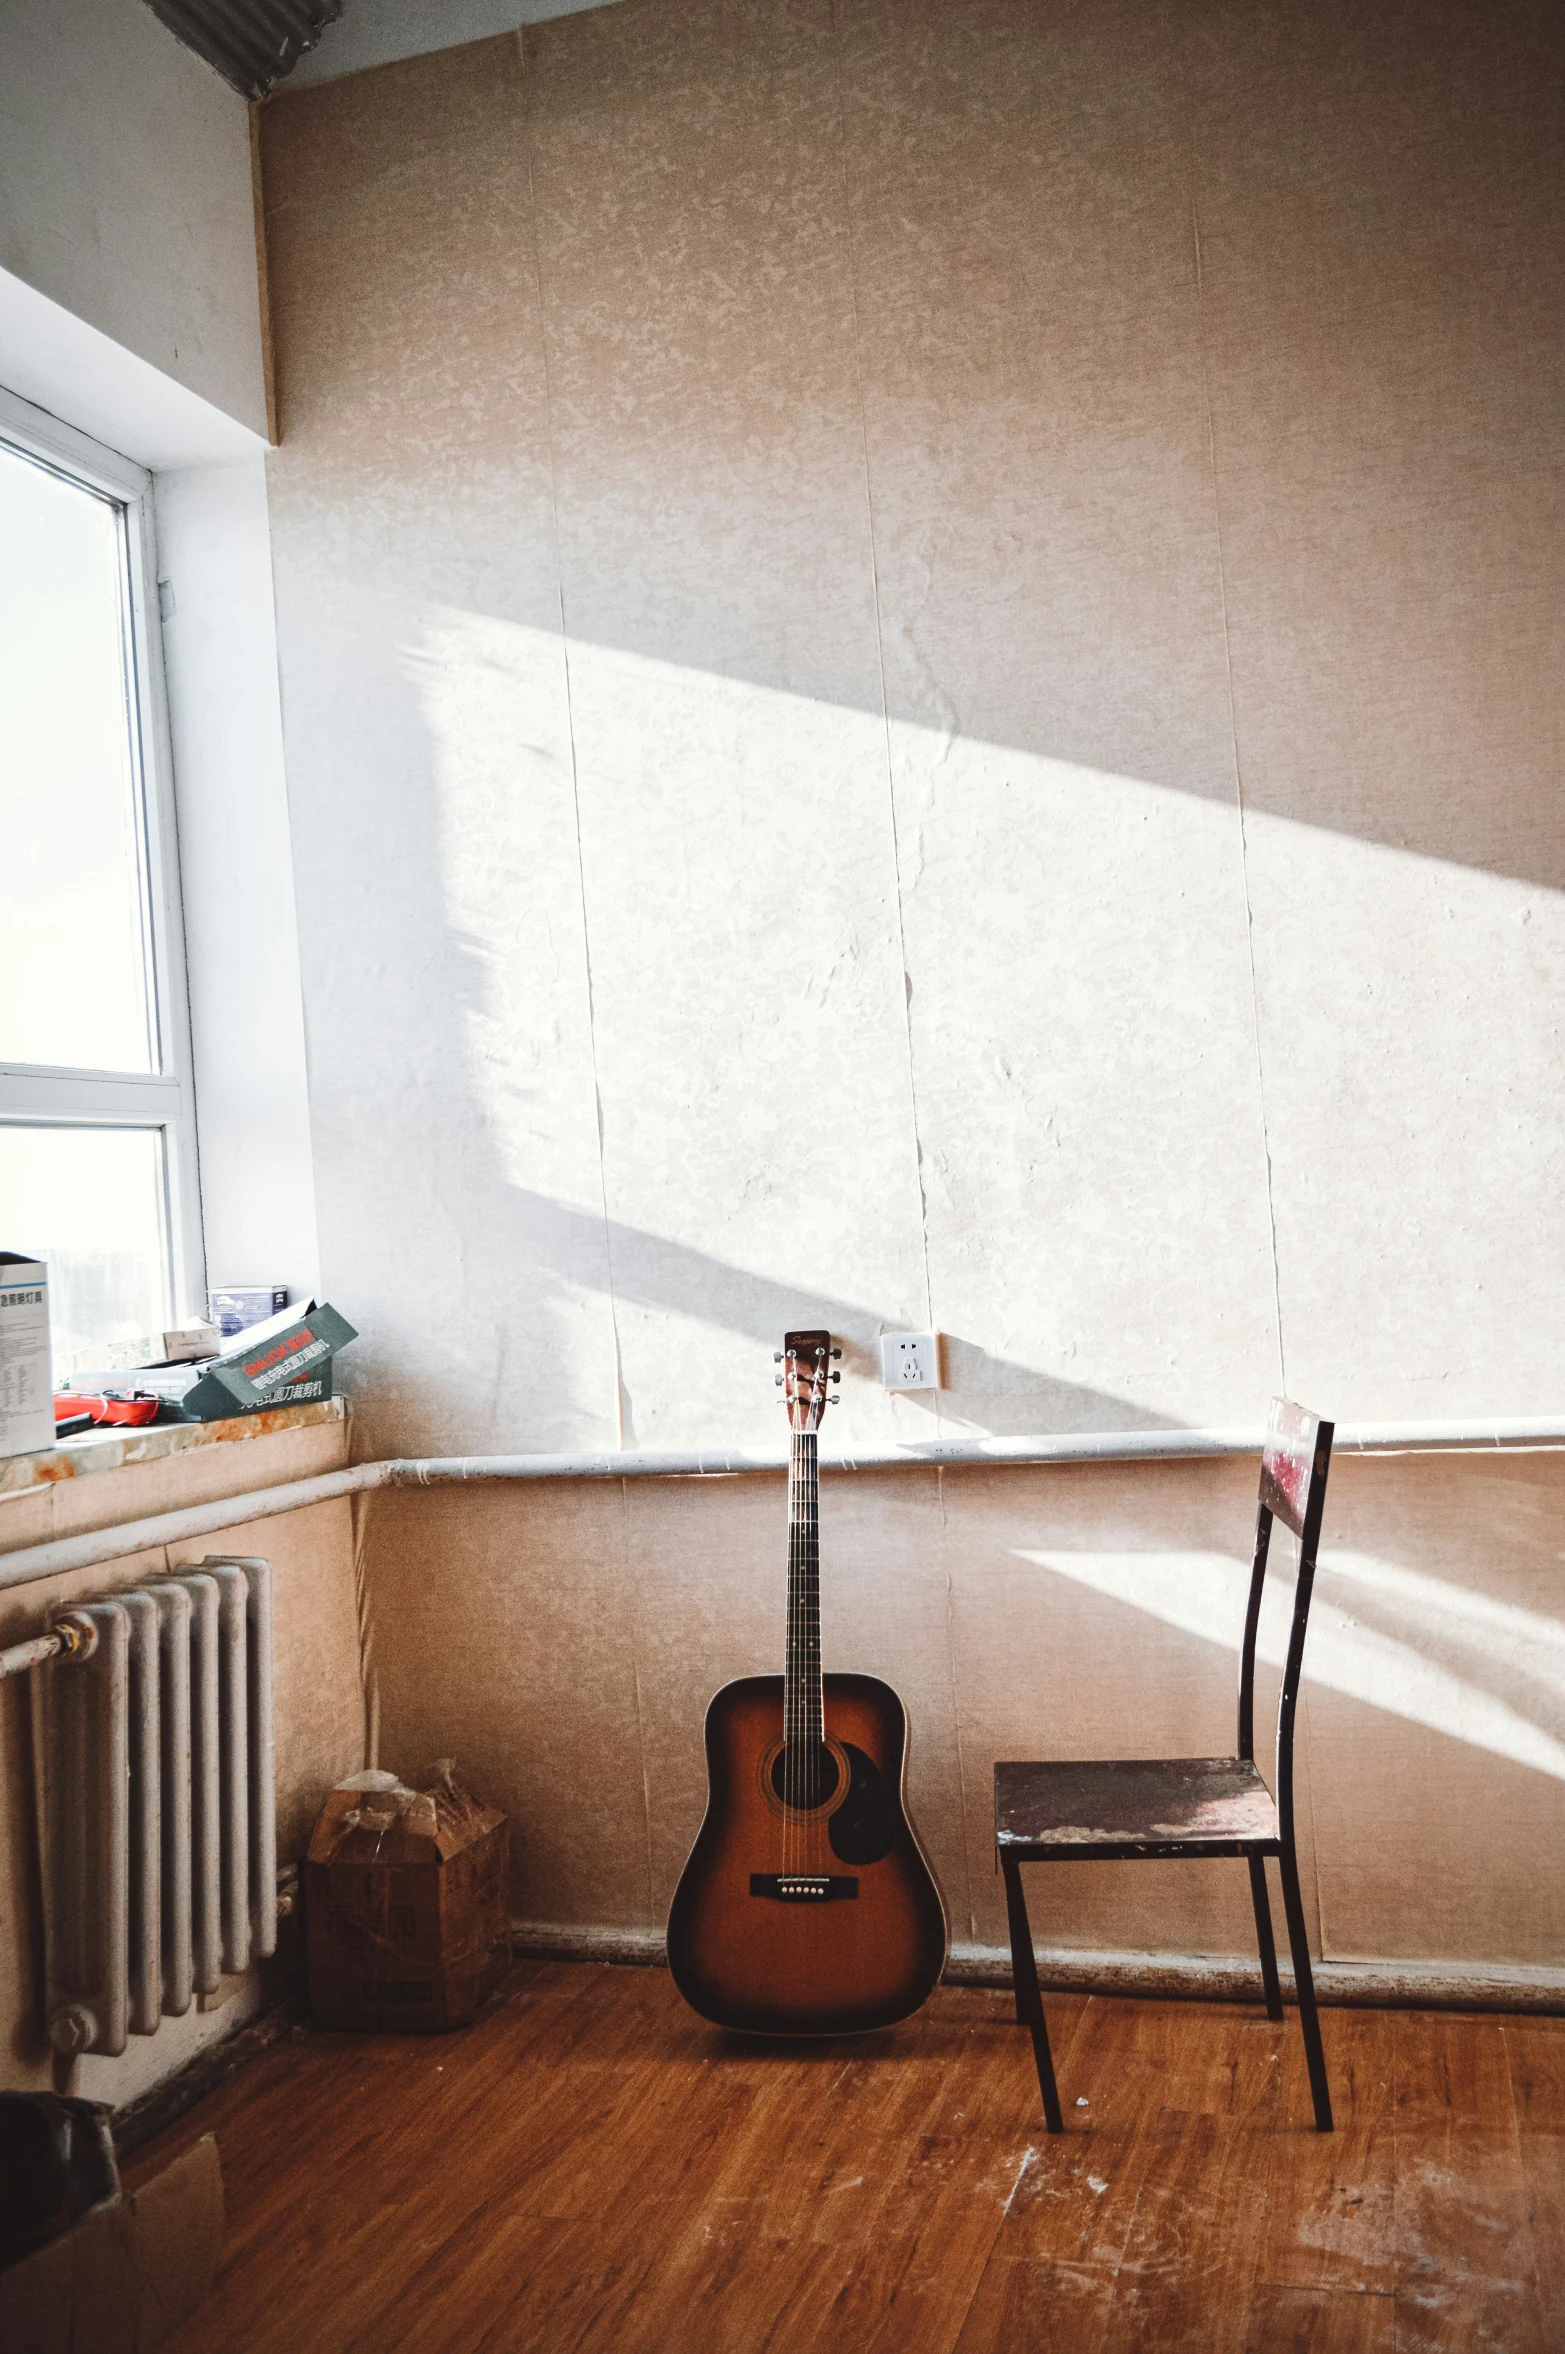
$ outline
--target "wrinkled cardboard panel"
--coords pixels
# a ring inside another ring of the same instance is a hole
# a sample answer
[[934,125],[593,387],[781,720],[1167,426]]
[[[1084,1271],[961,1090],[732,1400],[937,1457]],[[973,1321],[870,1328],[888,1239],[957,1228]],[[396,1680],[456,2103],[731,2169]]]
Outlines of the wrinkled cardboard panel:
[[216,2141],[209,2134],[138,2192],[96,2209],[62,2237],[0,2274],[0,2344],[7,2354],[153,2354],[208,2296],[221,2252],[224,2224],[222,2175]]
[[137,2354],[162,2345],[208,2295],[222,2250],[225,2217],[223,2183],[217,2142],[209,2134],[134,2195],[142,2299]]

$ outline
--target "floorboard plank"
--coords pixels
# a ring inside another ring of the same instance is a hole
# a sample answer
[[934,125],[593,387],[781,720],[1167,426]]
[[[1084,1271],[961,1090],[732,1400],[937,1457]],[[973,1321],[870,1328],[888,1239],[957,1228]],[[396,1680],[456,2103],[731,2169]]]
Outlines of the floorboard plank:
[[1565,2349],[1565,2018],[1507,2019],[1504,2037],[1533,2242],[1542,2338],[1549,2349]]
[[1118,2266],[1124,2256],[1151,2148],[1162,2149],[1165,2117],[1209,2117],[1258,2131],[1276,2113],[1282,2074],[1278,2048],[1286,2027],[1230,2006],[1154,2004],[1096,1998],[1087,2006],[1069,2046],[1072,2080],[1083,2087],[1074,2097],[1062,2091],[1067,2131],[1062,2135],[1035,2134],[1035,2160],[1019,2183],[997,2246],[997,2254],[1011,2261]]
[[1512,2098],[1503,2019],[1403,2012],[1396,2015],[1396,2168],[1394,2206],[1396,2354],[1477,2354],[1478,2349],[1514,2354],[1560,2354],[1543,2338],[1533,2237]]
[[1396,2320],[1393,2293],[1304,2287],[1260,2283],[1252,2300],[1243,2342],[1245,2354],[1396,2354]]
[[1265,2183],[1253,2162],[1253,2141],[1241,2120],[1163,2110],[1138,2145],[1138,2196],[1116,2275],[1116,2295],[1101,2342],[1102,2354],[1144,2354],[1147,2347],[1201,2348],[1204,2354],[1243,2354],[1250,2304],[1267,2217]]
[[1269,2201],[1279,2226],[1265,2232],[1258,2278],[1259,2286],[1388,2296],[1394,2292],[1395,2092],[1396,2025],[1392,2013],[1340,2008],[1320,2014],[1336,2129],[1324,2136],[1313,2129],[1306,2060],[1294,2013],[1284,2051],[1278,2132],[1264,2150]]
[[990,2260],[957,2342],[956,2354],[1099,2354],[1115,2297],[1116,2275],[1112,2269],[1098,2265],[1039,2262],[996,2255]]

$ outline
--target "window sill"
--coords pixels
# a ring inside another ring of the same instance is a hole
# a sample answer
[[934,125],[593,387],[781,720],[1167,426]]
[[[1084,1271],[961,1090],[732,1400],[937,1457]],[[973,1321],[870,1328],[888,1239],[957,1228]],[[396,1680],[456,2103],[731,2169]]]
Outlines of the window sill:
[[11,1496],[97,1473],[161,1461],[183,1453],[345,1421],[346,1400],[338,1396],[318,1403],[263,1411],[213,1422],[153,1424],[137,1429],[106,1429],[83,1434],[38,1452],[0,1458],[0,1496]]

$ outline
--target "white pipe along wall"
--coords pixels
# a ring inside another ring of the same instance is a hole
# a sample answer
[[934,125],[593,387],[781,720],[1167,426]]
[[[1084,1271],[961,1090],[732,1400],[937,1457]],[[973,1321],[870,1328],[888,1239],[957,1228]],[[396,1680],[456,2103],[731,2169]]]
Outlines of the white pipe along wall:
[[[0,1555],[0,1590],[345,1496],[391,1487],[584,1479],[706,1478],[787,1472],[786,1454],[760,1450],[675,1449],[381,1460]],[[821,1463],[821,1472],[1203,1460],[1261,1455],[1264,1433],[1250,1430],[1172,1430],[935,1441],[873,1446]],[[1565,1448],[1565,1417],[1519,1417],[1482,1424],[1427,1422],[1344,1427],[1333,1438],[1336,1453],[1385,1453]],[[0,1677],[34,1664],[34,1643],[0,1654]]]

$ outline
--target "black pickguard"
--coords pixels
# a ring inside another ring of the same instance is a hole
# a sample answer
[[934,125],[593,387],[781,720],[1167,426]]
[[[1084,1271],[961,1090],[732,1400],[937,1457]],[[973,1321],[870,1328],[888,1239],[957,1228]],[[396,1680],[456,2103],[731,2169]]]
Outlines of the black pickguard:
[[883,1859],[895,1844],[900,1821],[900,1810],[896,1794],[874,1762],[861,1749],[844,1744],[850,1770],[849,1792],[829,1820],[829,1838],[833,1853],[846,1864],[867,1865]]

